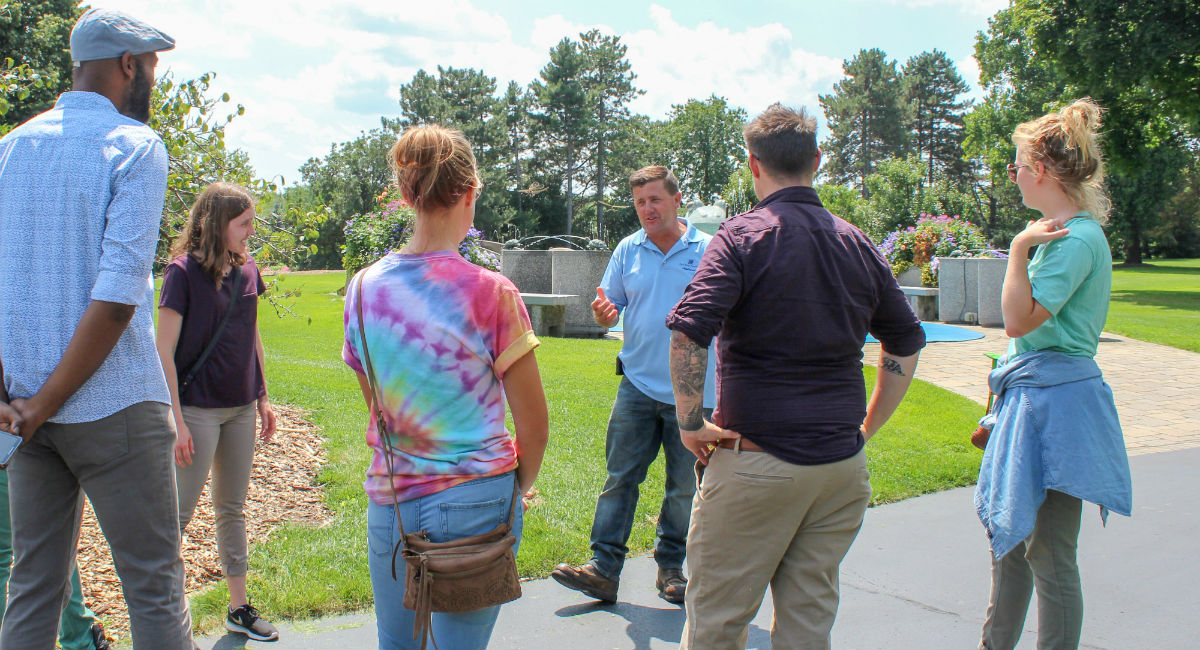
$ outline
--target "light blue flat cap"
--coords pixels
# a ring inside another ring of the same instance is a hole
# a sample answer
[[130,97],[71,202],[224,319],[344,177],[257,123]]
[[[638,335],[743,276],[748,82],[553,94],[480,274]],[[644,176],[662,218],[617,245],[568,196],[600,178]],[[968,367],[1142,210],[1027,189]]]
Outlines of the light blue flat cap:
[[96,8],[88,11],[78,20],[71,33],[70,44],[72,59],[76,63],[87,61],[116,58],[127,52],[137,55],[173,49],[175,45],[175,40],[159,30],[118,10]]

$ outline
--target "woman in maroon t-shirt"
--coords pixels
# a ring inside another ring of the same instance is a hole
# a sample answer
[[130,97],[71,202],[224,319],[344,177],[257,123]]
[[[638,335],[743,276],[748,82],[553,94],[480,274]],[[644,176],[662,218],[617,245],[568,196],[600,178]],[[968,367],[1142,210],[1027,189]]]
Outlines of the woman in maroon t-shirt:
[[[165,271],[159,306],[157,345],[172,397],[172,408],[178,432],[175,449],[181,535],[190,520],[210,470],[219,555],[230,592],[230,605],[225,627],[255,640],[272,641],[278,638],[278,630],[259,616],[246,596],[247,550],[244,505],[253,463],[256,411],[262,422],[261,439],[270,440],[275,430],[275,417],[268,401],[263,372],[263,349],[257,326],[257,299],[266,289],[248,252],[247,239],[255,233],[253,199],[245,189],[228,183],[213,183],[196,199],[184,231],[171,249],[175,257]],[[215,338],[210,354],[203,354]]]

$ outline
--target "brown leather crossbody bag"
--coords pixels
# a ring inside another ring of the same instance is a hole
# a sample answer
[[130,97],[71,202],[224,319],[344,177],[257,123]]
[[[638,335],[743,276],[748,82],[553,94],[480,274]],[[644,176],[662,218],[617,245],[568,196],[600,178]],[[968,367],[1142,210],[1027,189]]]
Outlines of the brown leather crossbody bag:
[[372,410],[380,438],[383,442],[400,540],[392,550],[392,579],[397,579],[396,560],[398,555],[403,557],[406,567],[404,606],[416,613],[413,638],[420,636],[423,650],[432,636],[431,613],[462,613],[507,603],[522,596],[513,549],[517,541],[512,531],[516,504],[520,496],[519,487],[514,478],[514,491],[507,520],[486,533],[444,542],[431,542],[426,530],[405,534],[394,489],[391,439],[384,415],[379,405],[379,393],[367,346],[364,323],[362,285],[365,271],[359,273],[357,291],[357,316],[364,363],[372,396]]

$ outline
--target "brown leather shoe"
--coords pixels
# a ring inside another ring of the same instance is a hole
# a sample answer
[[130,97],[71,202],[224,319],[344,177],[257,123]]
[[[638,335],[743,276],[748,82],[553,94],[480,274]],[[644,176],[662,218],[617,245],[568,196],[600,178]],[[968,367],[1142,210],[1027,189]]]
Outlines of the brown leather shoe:
[[599,573],[591,563],[575,566],[563,563],[556,566],[551,575],[558,583],[570,589],[576,590],[605,603],[614,603],[617,599],[619,580],[610,579]]
[[673,604],[682,604],[685,600],[687,581],[680,568],[659,568],[656,584],[661,598]]

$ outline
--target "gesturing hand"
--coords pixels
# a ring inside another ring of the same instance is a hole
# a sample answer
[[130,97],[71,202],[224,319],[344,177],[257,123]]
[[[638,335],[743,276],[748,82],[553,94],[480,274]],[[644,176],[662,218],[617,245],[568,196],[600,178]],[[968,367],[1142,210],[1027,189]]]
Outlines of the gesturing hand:
[[596,287],[597,297],[591,304],[595,322],[599,325],[605,327],[613,327],[617,322],[619,318],[619,312],[615,305],[606,297],[604,289],[600,287]]

